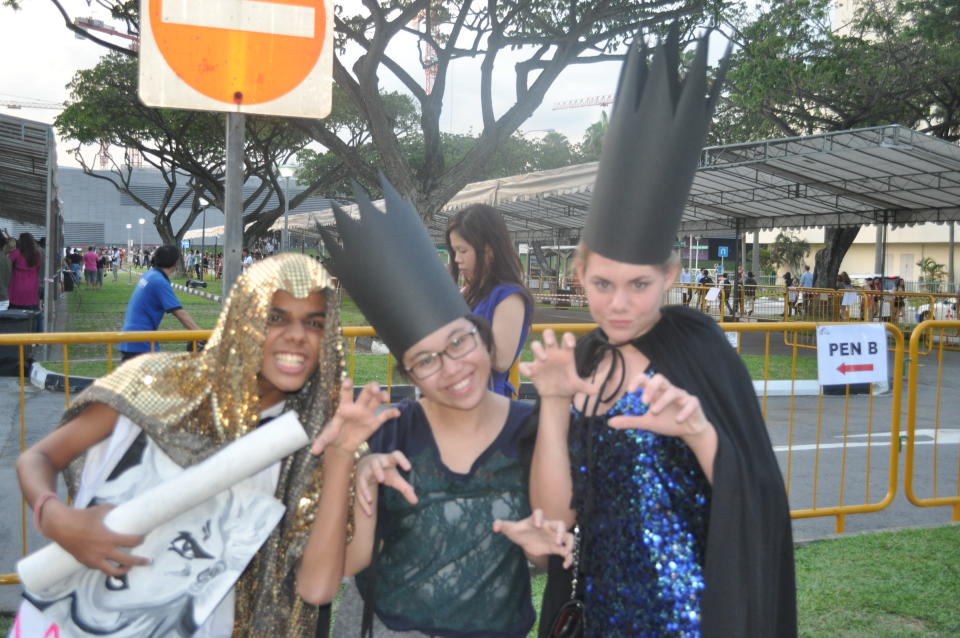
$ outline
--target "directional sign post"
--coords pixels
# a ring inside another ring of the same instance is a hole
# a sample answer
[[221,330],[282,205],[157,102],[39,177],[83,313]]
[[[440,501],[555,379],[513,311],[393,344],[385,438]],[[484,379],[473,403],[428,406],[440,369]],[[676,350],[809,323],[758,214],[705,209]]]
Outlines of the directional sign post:
[[820,385],[837,385],[876,383],[888,381],[886,332],[883,324],[845,324],[843,325],[821,325],[817,329],[818,377]]
[[729,256],[729,246],[718,246],[718,255],[721,259],[720,268],[718,269],[718,273],[724,273],[724,259]]

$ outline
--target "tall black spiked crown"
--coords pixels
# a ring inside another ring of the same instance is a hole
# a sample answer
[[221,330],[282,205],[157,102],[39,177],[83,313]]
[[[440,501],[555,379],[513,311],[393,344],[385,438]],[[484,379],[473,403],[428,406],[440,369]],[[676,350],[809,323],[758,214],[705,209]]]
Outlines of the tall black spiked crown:
[[449,273],[437,256],[435,248],[414,206],[402,198],[385,177],[381,176],[386,212],[377,209],[363,189],[354,183],[354,196],[358,206],[360,218],[356,220],[334,204],[333,211],[342,246],[329,233],[323,233],[323,240],[331,255],[331,269],[398,361],[409,348],[431,333],[458,318],[468,315],[470,311]]
[[605,137],[589,214],[583,238],[590,250],[613,260],[635,264],[662,264],[669,257],[696,170],[722,80],[726,58],[708,94],[707,69],[707,35],[699,42],[694,61],[682,81],[678,72],[680,52],[678,30],[674,27],[667,39],[656,46],[651,65],[647,67],[647,48],[642,42],[632,45],[621,70],[615,104]]

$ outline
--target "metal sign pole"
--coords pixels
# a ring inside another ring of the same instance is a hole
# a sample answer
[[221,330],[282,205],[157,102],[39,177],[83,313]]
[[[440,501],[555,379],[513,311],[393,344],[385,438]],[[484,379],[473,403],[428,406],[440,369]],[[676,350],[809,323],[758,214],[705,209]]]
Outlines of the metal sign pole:
[[243,176],[243,153],[245,133],[245,117],[243,113],[229,112],[226,119],[226,170],[224,220],[223,277],[223,288],[222,299],[226,299],[233,284],[240,274],[243,227],[242,218],[243,213],[242,198]]

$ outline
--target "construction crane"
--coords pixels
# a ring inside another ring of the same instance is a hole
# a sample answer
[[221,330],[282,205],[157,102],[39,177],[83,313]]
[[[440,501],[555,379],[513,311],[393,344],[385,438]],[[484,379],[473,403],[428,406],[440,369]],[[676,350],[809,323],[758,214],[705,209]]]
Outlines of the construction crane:
[[606,106],[613,103],[613,95],[599,95],[595,96],[567,100],[554,103],[552,110],[556,110],[578,108],[590,106]]
[[12,109],[18,110],[26,108],[39,109],[49,109],[62,110],[65,106],[63,103],[49,102],[34,100],[10,100],[0,97],[0,106]]
[[[138,36],[119,31],[107,25],[103,21],[87,17],[79,17],[74,19],[74,24],[77,26],[87,30],[97,31],[125,39],[130,40],[129,48],[133,51],[138,51],[140,38]],[[76,34],[76,39],[85,39],[82,34]]]
[[[420,56],[425,75],[425,92],[429,95],[432,91],[438,72],[438,56],[435,48],[428,40],[420,38],[424,48]],[[437,0],[432,0],[427,9],[419,13],[409,24],[419,31],[421,23],[425,26],[424,33],[429,35],[435,40],[439,37],[440,31],[435,8],[441,3]]]
[[[138,36],[119,31],[99,20],[89,17],[79,17],[74,19],[75,25],[86,30],[96,31],[129,40],[129,50],[138,51],[140,40]],[[111,159],[109,151],[110,144],[105,140],[101,140],[98,155],[101,169],[106,169]],[[127,147],[124,154],[126,164],[133,166],[142,166],[142,155],[135,148]],[[83,34],[76,34],[77,39],[85,39]]]

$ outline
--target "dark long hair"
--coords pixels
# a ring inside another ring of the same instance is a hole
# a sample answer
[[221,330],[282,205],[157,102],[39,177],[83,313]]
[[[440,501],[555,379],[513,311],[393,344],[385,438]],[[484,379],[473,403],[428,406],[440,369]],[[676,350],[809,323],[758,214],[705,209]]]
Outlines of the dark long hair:
[[522,270],[519,258],[514,250],[505,223],[496,209],[485,204],[476,204],[463,209],[450,218],[446,231],[446,245],[451,257],[450,270],[455,280],[460,276],[459,267],[453,257],[453,248],[451,244],[451,233],[456,232],[474,249],[476,256],[476,264],[473,280],[467,284],[464,295],[468,305],[472,308],[489,295],[493,288],[501,284],[513,284],[520,288],[527,304],[532,306],[532,297],[523,282]]
[[39,249],[35,240],[31,233],[24,232],[19,235],[18,247],[28,266],[33,267],[37,266],[40,262],[41,256]]

